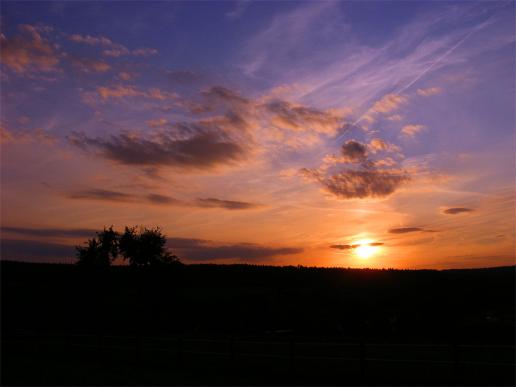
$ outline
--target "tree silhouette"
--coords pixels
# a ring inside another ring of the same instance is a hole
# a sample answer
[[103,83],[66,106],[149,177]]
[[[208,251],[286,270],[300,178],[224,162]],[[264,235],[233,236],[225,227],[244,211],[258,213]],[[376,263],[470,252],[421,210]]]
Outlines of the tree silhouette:
[[165,247],[166,241],[166,237],[161,231],[159,227],[149,229],[140,227],[138,231],[136,227],[125,227],[125,231],[121,236],[119,240],[119,250],[124,260],[128,260],[130,265],[135,266],[152,266],[161,264],[174,263],[179,262],[178,257],[170,254]]
[[79,265],[88,266],[109,266],[118,255],[118,244],[119,234],[110,227],[100,232],[96,232],[97,236],[91,239],[86,242],[87,246],[76,246],[78,262]]

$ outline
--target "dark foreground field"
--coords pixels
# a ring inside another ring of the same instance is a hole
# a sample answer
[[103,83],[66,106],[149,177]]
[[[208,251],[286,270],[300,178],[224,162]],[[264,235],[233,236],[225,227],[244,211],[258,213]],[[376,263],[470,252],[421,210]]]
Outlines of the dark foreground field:
[[514,385],[515,364],[515,268],[436,271],[356,270],[286,267],[188,265],[143,269],[121,267],[93,270],[72,266],[1,262],[2,288],[2,385],[437,385]]

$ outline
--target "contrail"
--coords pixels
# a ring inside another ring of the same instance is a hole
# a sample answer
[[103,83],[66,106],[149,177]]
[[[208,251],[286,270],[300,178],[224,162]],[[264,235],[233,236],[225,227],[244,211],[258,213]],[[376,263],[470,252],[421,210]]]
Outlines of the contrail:
[[[410,87],[415,83],[433,68],[464,43],[469,37],[489,23],[490,19],[494,16],[491,17],[481,24],[475,27],[437,59],[433,62],[425,69],[414,78],[414,79],[398,90],[393,93],[397,94],[401,93]],[[357,125],[365,116],[370,109],[367,109],[353,124],[353,126]],[[337,137],[335,141],[340,141],[344,133]]]
[[411,86],[416,82],[436,65],[446,58],[450,54],[461,45],[474,33],[483,27],[485,23],[479,27],[473,29],[467,34],[453,46],[449,49],[440,57],[418,75],[413,80],[403,87],[394,93],[398,94],[404,91]]

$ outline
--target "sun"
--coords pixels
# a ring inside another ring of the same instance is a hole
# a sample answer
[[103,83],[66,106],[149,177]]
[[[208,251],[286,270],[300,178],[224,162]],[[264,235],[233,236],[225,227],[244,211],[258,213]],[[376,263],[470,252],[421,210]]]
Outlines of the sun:
[[362,259],[366,259],[371,257],[378,253],[380,247],[373,245],[373,241],[369,240],[361,240],[354,244],[358,247],[355,247],[354,252],[358,257]]

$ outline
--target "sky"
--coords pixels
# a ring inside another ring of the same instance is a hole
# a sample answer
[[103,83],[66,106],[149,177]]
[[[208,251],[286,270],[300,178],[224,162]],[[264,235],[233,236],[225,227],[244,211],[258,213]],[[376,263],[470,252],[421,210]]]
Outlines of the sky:
[[37,2],[3,1],[0,5],[1,258],[43,262],[74,262],[74,248],[105,226],[159,226],[168,237],[168,247],[186,263],[220,263],[421,269],[486,267],[515,264],[515,3],[511,1],[414,2],[252,1],[174,2]]

